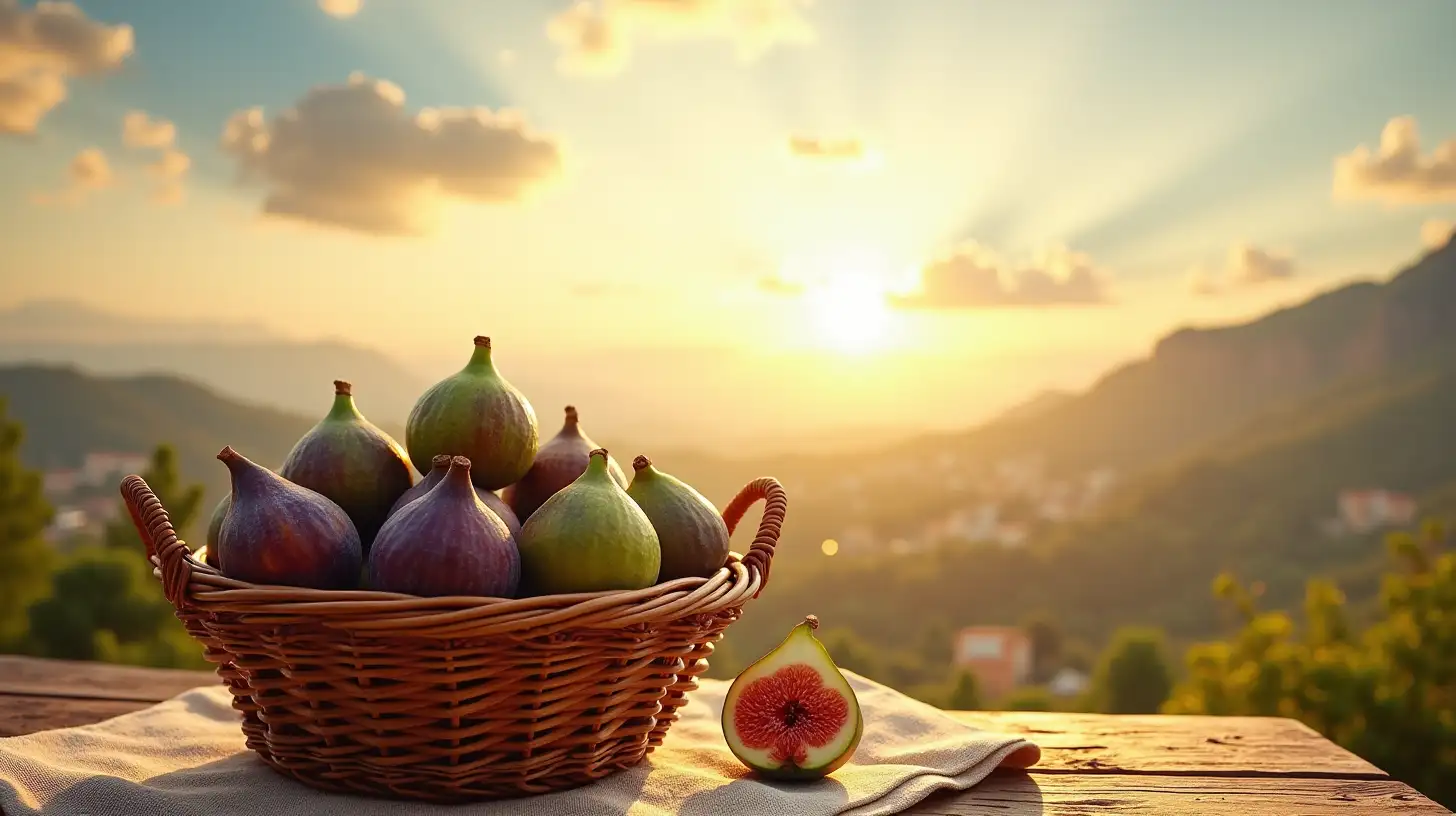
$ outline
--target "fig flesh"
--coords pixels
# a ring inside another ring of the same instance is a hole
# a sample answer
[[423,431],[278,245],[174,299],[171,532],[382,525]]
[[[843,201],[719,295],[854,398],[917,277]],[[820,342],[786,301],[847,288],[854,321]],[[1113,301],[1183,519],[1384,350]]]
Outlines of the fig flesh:
[[849,761],[863,734],[863,719],[854,691],[814,633],[819,621],[811,615],[778,646],[749,667],[733,681],[725,697],[722,724],[727,745],[740,761],[766,778],[789,781],[820,779]]
[[651,522],[658,536],[662,553],[659,582],[688,577],[707,577],[722,567],[729,555],[730,537],[726,524],[713,504],[691,486],[671,475],[657,469],[646,456],[637,456],[633,463],[635,474],[626,492],[640,506]]
[[403,507],[386,521],[368,558],[368,584],[372,589],[422,596],[475,596],[509,598],[516,595],[521,575],[521,561],[516,542],[504,522],[481,501],[470,478],[471,463],[466,457],[453,457],[447,472],[425,495]]
[[[587,468],[591,451],[600,447],[581,429],[577,409],[573,406],[566,406],[563,427],[552,439],[541,445],[528,472],[516,482],[505,488],[502,496],[522,522],[526,521],[547,499],[577,479]],[[607,466],[612,477],[623,489],[628,486],[627,478],[615,460],[608,455]]]
[[406,445],[410,459],[422,475],[428,474],[434,455],[464,456],[472,461],[471,471],[473,483],[487,490],[496,490],[518,481],[530,469],[538,448],[539,435],[536,415],[524,395],[501,376],[492,362],[490,338],[476,336],[474,352],[468,364],[460,371],[435,384],[422,395],[413,408],[406,423]]
[[553,495],[523,524],[520,541],[524,586],[535,594],[554,594],[641,589],[655,584],[660,567],[661,553],[657,536],[648,518],[609,474],[607,450],[592,450],[586,471],[571,484]]
[[246,582],[325,589],[351,589],[358,581],[362,562],[362,547],[358,532],[344,510],[321,494],[289,481],[227,447],[216,457],[230,469],[232,484],[231,501],[218,534],[220,568],[226,576]]
[[[422,497],[437,485],[450,469],[453,457],[446,455],[440,455],[433,458],[431,471],[423,479],[401,495],[389,512],[391,517],[405,506]],[[516,515],[501,497],[490,491],[475,487],[476,494],[483,503],[503,521],[514,537],[520,533],[521,525]]]
[[366,553],[395,500],[413,485],[414,476],[405,451],[395,440],[364,417],[355,404],[350,383],[336,380],[334,401],[328,414],[297,442],[280,467],[279,476],[319,493],[343,508],[355,525]]

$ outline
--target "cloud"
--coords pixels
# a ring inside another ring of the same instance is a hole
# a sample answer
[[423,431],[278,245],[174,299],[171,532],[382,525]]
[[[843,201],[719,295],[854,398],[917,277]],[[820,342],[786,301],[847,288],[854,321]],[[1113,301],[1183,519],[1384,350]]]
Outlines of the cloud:
[[1450,139],[1436,146],[1430,156],[1422,156],[1417,122],[1412,116],[1392,118],[1382,131],[1378,148],[1373,151],[1363,144],[1334,160],[1334,190],[1337,197],[1380,199],[1392,204],[1440,201],[1456,201],[1456,139]]
[[1222,273],[1217,275],[1198,270],[1190,274],[1189,284],[1191,293],[1201,296],[1214,296],[1236,288],[1246,288],[1289,279],[1296,273],[1296,263],[1291,256],[1273,252],[1242,242],[1230,248]]
[[185,195],[183,180],[191,166],[191,159],[187,154],[176,148],[177,130],[173,123],[164,119],[153,119],[144,111],[132,110],[123,117],[123,144],[135,150],[158,150],[157,158],[148,165],[148,172],[154,182],[152,196],[153,200],[161,204],[172,205],[180,203]]
[[1424,222],[1421,227],[1421,239],[1424,246],[1429,249],[1438,249],[1445,246],[1456,234],[1456,222],[1433,219]]
[[740,59],[751,60],[780,43],[804,43],[812,40],[815,32],[801,13],[813,0],[580,0],[551,18],[547,25],[547,36],[561,48],[559,67],[564,73],[605,75],[619,73],[627,64],[637,41],[649,39],[727,39],[735,44]]
[[80,189],[99,189],[110,185],[114,178],[108,161],[105,155],[99,148],[91,147],[82,150],[73,158],[69,166],[69,173],[72,184]]
[[861,140],[852,138],[842,139],[829,139],[798,136],[790,136],[789,141],[790,154],[804,158],[843,161],[856,161],[864,159],[866,155],[865,146]]
[[778,276],[766,276],[759,279],[756,287],[761,291],[774,295],[783,296],[797,296],[803,293],[806,288],[802,284],[784,279]]
[[134,110],[127,113],[123,119],[123,143],[130,148],[167,148],[174,144],[176,137],[176,129],[173,123],[164,119],[151,119],[145,111]]
[[319,7],[327,14],[333,17],[342,19],[351,17],[359,12],[361,5],[360,0],[319,0]]
[[116,69],[134,51],[134,34],[129,25],[110,26],[90,19],[73,3],[41,0],[32,9],[22,8],[16,0],[0,0],[0,134],[32,134],[42,118],[66,98],[66,77],[99,75]]
[[889,295],[890,304],[899,308],[944,310],[1047,306],[1065,304],[1093,305],[1107,303],[1106,282],[1094,268],[1086,255],[1058,247],[1048,250],[1035,264],[1019,267],[1008,265],[991,252],[975,244],[968,244],[945,256],[926,264],[921,271],[920,292],[908,295]]
[[223,150],[236,159],[242,179],[266,188],[263,213],[376,234],[418,234],[430,231],[433,212],[448,199],[491,204],[516,202],[563,173],[562,147],[552,138],[532,133],[519,112],[478,107],[406,110],[404,91],[391,83],[354,74],[346,84],[314,86],[291,108],[268,120],[260,107],[235,112],[226,123],[222,139]]

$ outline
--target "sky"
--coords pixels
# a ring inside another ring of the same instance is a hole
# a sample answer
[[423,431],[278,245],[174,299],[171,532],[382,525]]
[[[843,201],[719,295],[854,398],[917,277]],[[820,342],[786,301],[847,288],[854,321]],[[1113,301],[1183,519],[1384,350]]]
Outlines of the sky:
[[1043,386],[1082,383],[1176,327],[1244,320],[1355,278],[1383,277],[1447,235],[1456,216],[1455,4],[1445,0],[1228,1],[670,0],[332,0],[0,2],[0,305],[67,297],[122,312],[261,323],[285,336],[346,338],[412,360],[439,359],[479,332],[535,361],[619,350],[640,360],[695,350],[772,361],[823,389],[879,371],[910,392],[883,399],[876,418],[890,418],[924,386],[926,412],[984,411]]

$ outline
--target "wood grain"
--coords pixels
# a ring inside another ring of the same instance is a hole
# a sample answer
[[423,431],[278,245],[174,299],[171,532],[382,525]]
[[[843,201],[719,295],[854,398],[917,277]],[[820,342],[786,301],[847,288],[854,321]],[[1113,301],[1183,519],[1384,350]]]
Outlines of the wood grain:
[[1389,776],[1375,766],[1331,742],[1300,722],[1284,718],[1139,715],[1108,715],[1037,712],[950,712],[955,718],[979,728],[1023,735],[1043,747],[1043,759],[1033,771],[1048,772],[1189,774],[1203,776],[1323,776],[1348,778],[1383,779]]
[[214,672],[146,668],[82,661],[67,661],[0,655],[0,694],[20,694],[41,696],[152,702],[166,700],[187,689],[222,682]]
[[146,707],[152,703],[127,701],[99,700],[0,694],[0,737],[16,736],[44,730],[90,724]]
[[1135,775],[1091,774],[1032,775],[1019,773],[996,773],[965,794],[937,794],[906,812],[907,816],[1088,816],[1095,814],[1146,814],[1153,816],[1357,816],[1396,814],[1430,815],[1451,813],[1402,783],[1389,780],[1152,777]]

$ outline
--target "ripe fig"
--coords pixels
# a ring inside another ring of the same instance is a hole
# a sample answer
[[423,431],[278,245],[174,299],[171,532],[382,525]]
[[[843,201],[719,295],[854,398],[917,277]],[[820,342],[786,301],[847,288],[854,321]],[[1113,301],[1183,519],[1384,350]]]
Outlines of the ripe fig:
[[497,490],[519,480],[530,468],[538,448],[538,429],[536,415],[525,397],[498,373],[492,362],[490,338],[475,337],[475,350],[469,362],[462,370],[432,386],[416,402],[406,423],[406,445],[412,462],[422,475],[429,472],[434,455],[463,455],[472,461],[471,475],[475,484],[487,490]]
[[[505,488],[502,496],[523,523],[538,507],[558,491],[570,484],[586,470],[591,451],[600,447],[580,428],[578,412],[574,406],[566,406],[564,426],[556,435],[541,446],[530,469],[520,480]],[[613,479],[625,489],[628,485],[627,478],[615,460],[609,456],[607,462],[608,470]]]
[[299,485],[319,493],[343,508],[355,525],[366,553],[395,500],[413,485],[414,477],[405,452],[397,442],[363,416],[354,403],[350,382],[334,381],[335,395],[330,412],[297,442],[281,466],[279,475]]
[[216,568],[220,568],[219,552],[220,550],[219,539],[221,528],[231,502],[231,494],[225,494],[216,506],[210,519],[206,534],[206,540],[205,563]]
[[287,480],[239,454],[227,446],[216,457],[228,467],[232,481],[231,502],[219,532],[220,567],[225,576],[250,583],[283,585],[324,589],[347,589],[357,584],[362,562],[362,547],[357,530],[344,510],[321,494]]
[[722,722],[726,742],[737,759],[766,778],[782,780],[815,780],[835,771],[850,759],[863,734],[863,717],[853,690],[814,633],[819,621],[810,615],[777,647],[750,666],[733,681],[725,697]]
[[537,595],[639,589],[651,586],[657,579],[662,553],[650,520],[609,474],[607,450],[592,450],[586,471],[572,483],[552,496],[523,524],[520,541],[524,585]]
[[422,596],[450,596],[461,595],[509,598],[516,595],[521,575],[521,559],[515,540],[500,517],[482,503],[470,477],[471,463],[466,457],[454,457],[445,475],[424,496],[406,505],[386,521],[368,558],[368,584],[372,589]]
[[728,557],[730,533],[720,514],[711,502],[688,484],[654,467],[648,457],[639,454],[633,462],[635,474],[626,492],[640,506],[651,522],[658,536],[662,552],[659,582],[688,577],[707,577],[723,566]]
[[[388,513],[391,517],[405,506],[420,498],[434,488],[447,473],[451,466],[453,457],[446,455],[438,455],[433,458],[431,471],[418,483],[402,494]],[[503,521],[514,537],[520,533],[521,525],[517,516],[503,500],[493,492],[476,487],[475,491],[479,499]]]

